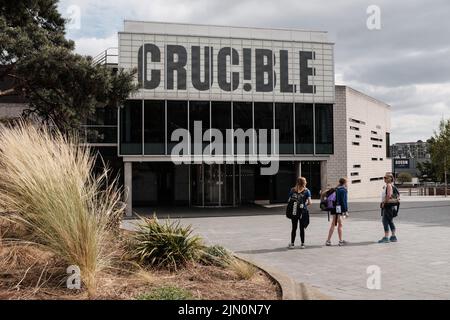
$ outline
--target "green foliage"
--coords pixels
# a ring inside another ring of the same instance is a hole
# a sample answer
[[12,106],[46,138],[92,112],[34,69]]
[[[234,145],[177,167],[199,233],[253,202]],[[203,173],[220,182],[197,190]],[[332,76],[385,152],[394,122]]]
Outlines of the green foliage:
[[438,176],[444,176],[444,180],[446,180],[446,175],[450,167],[450,119],[446,120],[442,120],[439,126],[438,130],[430,140],[430,147],[432,163],[436,167]]
[[155,217],[152,219],[143,219],[139,225],[137,230],[133,237],[131,244],[131,255],[141,263],[157,267],[161,267],[175,270],[190,261],[194,261],[199,258],[204,247],[202,243],[202,239],[198,236],[192,235],[193,230],[191,226],[182,226],[179,222],[172,222],[168,220],[164,223],[160,223]]
[[400,183],[403,183],[412,182],[412,175],[410,173],[406,172],[402,172],[400,173],[399,173],[396,180]]
[[122,103],[136,88],[133,82],[135,72],[128,73],[121,70],[115,72],[100,65],[95,65],[90,57],[86,57],[73,53],[74,43],[65,38],[65,21],[57,11],[57,0],[26,0],[22,1],[2,1],[0,5],[0,81],[6,81],[11,84],[10,88],[0,91],[0,96],[12,94],[20,95],[26,98],[29,105],[25,115],[47,123],[55,124],[61,129],[77,128],[82,121],[94,113],[96,107],[106,105],[114,107]]
[[225,248],[219,245],[215,245],[213,246],[209,246],[204,249],[200,258],[200,262],[206,265],[223,266],[221,267],[226,266],[227,262],[231,257],[231,253]]
[[193,299],[193,295],[189,291],[173,286],[163,286],[154,289],[147,293],[139,295],[137,298],[139,300],[189,300]]
[[439,181],[438,176],[436,165],[434,165],[431,161],[427,161],[425,162],[421,162],[417,163],[417,166],[418,176],[421,182],[422,181],[435,182]]

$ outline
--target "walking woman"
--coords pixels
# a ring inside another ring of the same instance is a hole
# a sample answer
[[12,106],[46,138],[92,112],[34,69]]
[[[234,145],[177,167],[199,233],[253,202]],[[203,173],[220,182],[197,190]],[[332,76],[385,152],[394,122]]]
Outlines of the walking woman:
[[339,184],[336,189],[336,203],[335,207],[331,210],[330,214],[332,215],[332,219],[326,243],[326,246],[331,246],[331,239],[334,232],[336,225],[338,229],[339,246],[343,246],[346,242],[343,239],[343,216],[347,215],[348,209],[348,202],[347,179],[345,178],[339,178]]
[[[385,184],[383,188],[382,196],[382,200],[380,205],[383,225],[385,234],[383,238],[377,242],[382,243],[397,242],[396,232],[396,228],[393,220],[397,215],[399,207],[399,194],[397,188],[393,185],[394,179],[391,174],[386,174],[384,178]],[[389,238],[389,231],[391,232],[391,236]]]
[[300,233],[301,245],[301,249],[305,249],[305,230],[309,223],[309,216],[308,207],[311,203],[311,194],[310,190],[306,188],[307,182],[304,177],[297,178],[295,187],[292,188],[289,195],[289,200],[288,209],[286,209],[290,212],[286,215],[290,218],[292,223],[291,240],[288,247],[289,249],[293,249],[296,236],[297,228],[299,225]]

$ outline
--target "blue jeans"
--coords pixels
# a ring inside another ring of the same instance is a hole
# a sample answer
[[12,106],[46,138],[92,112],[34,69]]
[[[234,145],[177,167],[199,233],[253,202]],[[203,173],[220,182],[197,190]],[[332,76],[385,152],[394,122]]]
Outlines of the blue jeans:
[[382,209],[382,221],[385,233],[389,232],[389,228],[391,232],[395,232],[396,229],[393,220],[394,218],[392,213],[392,209],[388,209]]

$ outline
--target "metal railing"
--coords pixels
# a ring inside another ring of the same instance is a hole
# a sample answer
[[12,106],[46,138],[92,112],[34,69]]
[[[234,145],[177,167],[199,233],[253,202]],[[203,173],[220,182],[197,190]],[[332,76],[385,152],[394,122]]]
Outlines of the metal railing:
[[118,48],[114,47],[110,47],[112,48],[108,48],[97,55],[93,58],[93,64],[96,65],[114,65],[118,64]]

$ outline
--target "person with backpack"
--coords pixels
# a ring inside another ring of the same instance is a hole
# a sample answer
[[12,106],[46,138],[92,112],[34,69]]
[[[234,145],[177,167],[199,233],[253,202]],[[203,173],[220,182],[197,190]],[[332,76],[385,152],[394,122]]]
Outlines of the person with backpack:
[[296,183],[295,187],[291,188],[289,195],[289,199],[286,211],[287,218],[291,219],[292,225],[291,236],[291,240],[288,246],[289,249],[293,249],[297,230],[297,226],[300,229],[301,249],[305,249],[305,230],[309,224],[309,214],[308,207],[311,203],[311,194],[310,190],[306,188],[307,182],[304,177],[298,177]]
[[[398,189],[393,185],[394,179],[391,174],[386,174],[384,178],[385,184],[383,188],[382,196],[382,200],[380,204],[382,220],[382,222],[385,234],[383,238],[378,241],[378,243],[382,243],[397,242],[398,240],[396,236],[396,228],[393,220],[398,214],[400,203],[400,198]],[[390,231],[391,235],[389,238],[389,232]]]
[[326,246],[331,246],[331,239],[334,232],[336,225],[338,228],[339,246],[343,246],[346,243],[343,239],[343,223],[342,221],[344,216],[347,216],[348,208],[348,202],[347,179],[345,178],[339,178],[339,185],[335,188],[334,193],[328,196],[328,200],[331,198],[327,207],[329,211],[333,218],[332,219],[328,235],[326,242]]

